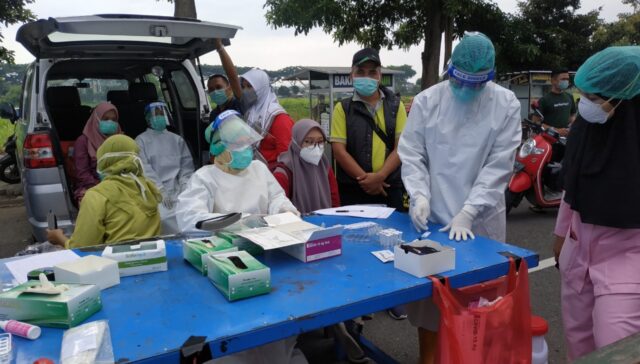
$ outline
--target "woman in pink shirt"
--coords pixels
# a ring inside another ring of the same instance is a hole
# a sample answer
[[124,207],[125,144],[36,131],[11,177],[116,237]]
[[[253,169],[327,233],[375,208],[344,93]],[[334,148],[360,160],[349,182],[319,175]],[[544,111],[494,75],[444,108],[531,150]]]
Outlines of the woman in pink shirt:
[[640,331],[640,86],[640,47],[610,47],[589,58],[578,70],[574,82],[582,94],[578,109],[579,115],[571,127],[563,167],[565,192],[555,228],[556,242],[554,248],[561,275],[561,298],[563,322],[569,360],[573,360]]

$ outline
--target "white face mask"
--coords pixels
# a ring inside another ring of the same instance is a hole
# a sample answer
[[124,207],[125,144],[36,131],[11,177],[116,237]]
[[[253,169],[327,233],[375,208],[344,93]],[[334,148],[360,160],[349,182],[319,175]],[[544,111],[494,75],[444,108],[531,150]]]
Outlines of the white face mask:
[[323,155],[324,151],[324,145],[320,145],[318,146],[313,146],[302,148],[301,147],[300,156],[304,161],[314,165],[318,165]]
[[596,103],[592,101],[583,95],[580,99],[578,106],[579,113],[587,122],[599,124],[604,124],[608,119],[610,114],[602,109],[602,105]]

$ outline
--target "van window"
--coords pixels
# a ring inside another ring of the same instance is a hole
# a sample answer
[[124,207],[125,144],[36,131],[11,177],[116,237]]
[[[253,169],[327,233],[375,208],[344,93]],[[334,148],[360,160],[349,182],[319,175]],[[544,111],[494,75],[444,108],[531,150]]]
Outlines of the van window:
[[22,97],[21,95],[20,108],[21,108],[20,112],[21,118],[25,120],[29,120],[30,116],[31,100],[32,99],[31,94],[33,86],[33,77],[35,64],[31,64],[27,69],[25,76]]
[[183,109],[196,109],[198,102],[195,91],[190,79],[187,75],[184,70],[179,70],[171,72],[171,79],[174,84],[178,94],[178,98]]
[[128,81],[125,79],[90,79],[89,78],[80,80],[79,79],[51,80],[47,81],[47,88],[59,86],[72,86],[77,88],[80,99],[82,105],[91,107],[92,108],[101,102],[107,101],[107,92],[114,90],[128,90]]

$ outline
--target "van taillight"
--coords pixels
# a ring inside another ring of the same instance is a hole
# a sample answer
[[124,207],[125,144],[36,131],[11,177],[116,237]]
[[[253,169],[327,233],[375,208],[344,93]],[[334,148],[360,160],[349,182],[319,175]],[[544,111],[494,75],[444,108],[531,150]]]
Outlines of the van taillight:
[[36,133],[32,134],[28,134],[24,143],[24,163],[26,168],[44,168],[55,167],[57,163],[53,153],[53,146],[49,134],[45,133]]

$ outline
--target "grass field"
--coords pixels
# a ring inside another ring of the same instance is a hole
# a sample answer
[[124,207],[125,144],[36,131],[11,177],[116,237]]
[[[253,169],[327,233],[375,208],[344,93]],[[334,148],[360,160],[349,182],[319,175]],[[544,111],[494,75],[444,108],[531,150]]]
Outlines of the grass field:
[[280,98],[279,101],[281,105],[288,113],[292,118],[295,121],[305,118],[309,118],[310,113],[309,98]]
[[4,152],[3,151],[2,148],[8,137],[12,135],[14,131],[14,126],[9,120],[0,118],[0,151]]

